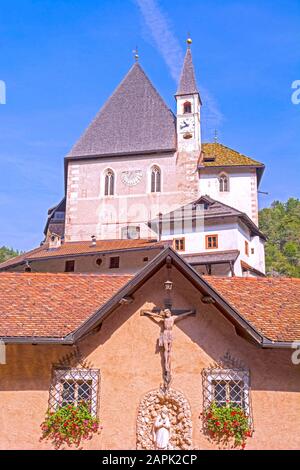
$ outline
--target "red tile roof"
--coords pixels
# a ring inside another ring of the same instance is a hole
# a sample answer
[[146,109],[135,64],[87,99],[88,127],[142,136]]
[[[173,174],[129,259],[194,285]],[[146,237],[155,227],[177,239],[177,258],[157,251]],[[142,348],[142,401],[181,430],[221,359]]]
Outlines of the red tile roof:
[[[0,337],[21,337],[62,338],[75,331],[87,320],[110,300],[126,284],[134,278],[129,275],[115,275],[27,273],[0,273]],[[300,279],[274,278],[219,278],[206,276],[205,280],[217,293],[265,338],[274,341],[286,342],[300,340]],[[142,272],[134,276],[140,280]]]
[[76,329],[103,305],[121,288],[133,277],[128,275],[117,276],[109,275],[102,275],[23,273],[0,273],[0,337],[33,337],[31,336],[61,338]]
[[69,242],[63,243],[58,249],[49,249],[49,245],[48,243],[41,246],[19,256],[10,259],[0,264],[0,270],[2,270],[15,265],[24,263],[25,261],[29,261],[51,257],[51,258],[55,257],[66,256],[96,254],[103,252],[108,252],[130,250],[153,248],[163,248],[169,243],[165,242],[159,242],[145,239],[131,240],[120,240],[100,240],[96,242],[96,246],[91,246],[91,241]]
[[274,341],[281,341],[285,342],[300,340],[300,279],[284,278],[243,278],[239,277],[231,278],[206,277],[205,280],[236,310],[253,326],[267,338]]

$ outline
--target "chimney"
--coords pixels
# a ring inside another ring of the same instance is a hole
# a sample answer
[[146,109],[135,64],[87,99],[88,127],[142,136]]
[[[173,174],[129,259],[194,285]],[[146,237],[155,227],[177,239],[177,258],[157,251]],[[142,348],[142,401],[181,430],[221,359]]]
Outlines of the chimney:
[[54,233],[52,233],[49,238],[49,249],[53,250],[61,247],[61,237],[58,235]]
[[96,247],[97,243],[97,240],[95,235],[92,235],[91,239],[92,241],[91,245],[92,247]]

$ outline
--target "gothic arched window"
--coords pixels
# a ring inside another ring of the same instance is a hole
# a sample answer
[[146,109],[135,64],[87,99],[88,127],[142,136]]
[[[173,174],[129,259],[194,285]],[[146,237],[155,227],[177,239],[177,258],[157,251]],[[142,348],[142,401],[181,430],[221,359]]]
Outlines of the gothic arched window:
[[222,192],[228,192],[229,190],[229,177],[225,174],[221,174],[219,177],[219,191]]
[[154,193],[161,192],[161,171],[159,167],[157,166],[153,166],[151,170],[151,192]]
[[114,195],[115,177],[113,170],[109,169],[107,169],[105,173],[105,188],[104,192],[105,196],[110,196]]
[[191,102],[187,101],[188,102],[185,102],[183,106],[184,110],[184,114],[188,114],[192,113],[192,107]]

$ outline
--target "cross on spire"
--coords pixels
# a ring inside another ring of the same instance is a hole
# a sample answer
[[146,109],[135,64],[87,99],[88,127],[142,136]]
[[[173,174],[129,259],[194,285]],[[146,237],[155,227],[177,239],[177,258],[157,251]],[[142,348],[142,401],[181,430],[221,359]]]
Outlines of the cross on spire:
[[190,49],[192,42],[191,36],[189,32],[188,31],[187,40],[187,45],[188,49]]
[[133,49],[134,58],[137,63],[139,59],[139,57],[138,47],[137,45],[134,51]]

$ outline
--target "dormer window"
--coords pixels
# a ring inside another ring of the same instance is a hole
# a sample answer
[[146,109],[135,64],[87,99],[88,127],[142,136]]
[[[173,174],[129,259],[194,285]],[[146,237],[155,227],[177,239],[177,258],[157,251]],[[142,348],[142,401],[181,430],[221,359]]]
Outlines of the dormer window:
[[53,233],[52,233],[49,238],[49,250],[52,250],[57,249],[61,247],[61,243],[62,243],[60,235]]
[[191,102],[187,101],[188,102],[185,102],[183,106],[184,110],[184,114],[191,114],[192,112],[192,107]]

